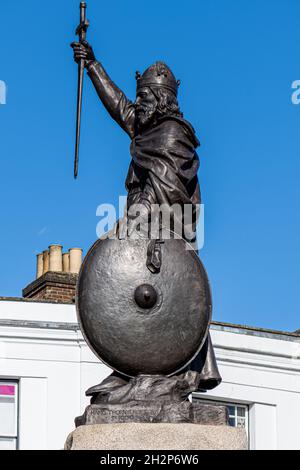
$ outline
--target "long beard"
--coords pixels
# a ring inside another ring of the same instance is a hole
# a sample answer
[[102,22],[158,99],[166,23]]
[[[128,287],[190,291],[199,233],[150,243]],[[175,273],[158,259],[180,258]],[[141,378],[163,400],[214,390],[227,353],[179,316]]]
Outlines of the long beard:
[[154,122],[156,113],[156,107],[140,107],[136,112],[136,119],[135,117],[136,122],[136,126],[139,131],[141,131],[148,127]]

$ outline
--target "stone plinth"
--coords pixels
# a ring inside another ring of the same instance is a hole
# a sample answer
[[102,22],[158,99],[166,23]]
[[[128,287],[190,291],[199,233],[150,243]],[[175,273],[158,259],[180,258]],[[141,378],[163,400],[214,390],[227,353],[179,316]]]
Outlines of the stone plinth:
[[221,425],[217,426],[185,423],[176,424],[172,423],[118,423],[116,424],[106,424],[88,425],[80,426],[68,436],[65,446],[65,450],[175,450],[247,450],[247,444],[246,433],[244,429]]

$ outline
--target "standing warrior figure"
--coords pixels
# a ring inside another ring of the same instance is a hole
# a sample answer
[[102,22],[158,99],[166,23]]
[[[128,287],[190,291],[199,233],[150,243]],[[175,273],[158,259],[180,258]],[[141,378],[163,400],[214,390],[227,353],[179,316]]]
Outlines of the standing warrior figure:
[[[177,95],[179,83],[168,66],[162,62],[157,62],[146,70],[143,75],[136,73],[137,91],[135,103],[131,102],[109,77],[100,62],[96,60],[92,47],[84,40],[82,43],[75,42],[71,44],[74,52],[74,59],[78,63],[82,58],[85,62],[85,67],[103,104],[111,116],[131,138],[130,152],[132,157],[126,181],[126,188],[128,192],[127,211],[135,204],[141,205],[146,216],[151,215],[151,207],[155,204],[171,207],[178,204],[183,208],[185,204],[192,206],[193,221],[192,225],[194,229],[197,216],[197,208],[200,203],[200,192],[197,174],[199,166],[199,159],[195,150],[200,144],[190,123],[184,119],[177,101]],[[199,372],[199,389],[206,390],[216,387],[221,381],[209,334],[204,346],[187,369]],[[159,266],[159,254],[152,244],[153,252],[148,267],[154,272]],[[106,386],[113,386],[120,377],[115,372]],[[191,235],[189,230],[185,230],[185,239],[190,242],[195,235]]]

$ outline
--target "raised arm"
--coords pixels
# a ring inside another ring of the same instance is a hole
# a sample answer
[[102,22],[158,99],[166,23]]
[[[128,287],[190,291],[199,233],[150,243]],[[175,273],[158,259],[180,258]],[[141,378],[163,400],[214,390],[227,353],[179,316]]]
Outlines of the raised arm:
[[134,105],[116,85],[110,78],[101,64],[96,60],[91,46],[86,42],[80,43],[72,43],[71,45],[74,51],[74,58],[76,62],[82,58],[85,60],[85,66],[97,92],[103,104],[111,116],[132,139],[134,136],[134,131],[135,109]]

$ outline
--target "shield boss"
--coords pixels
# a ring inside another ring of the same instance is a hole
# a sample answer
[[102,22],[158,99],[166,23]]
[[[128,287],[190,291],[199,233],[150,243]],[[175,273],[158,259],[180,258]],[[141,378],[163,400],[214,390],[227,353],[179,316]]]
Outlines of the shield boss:
[[96,241],[89,251],[83,262],[78,281],[76,300],[78,319],[84,336],[90,347],[103,362],[113,369],[129,377],[139,374],[158,374],[171,375],[178,372],[190,363],[200,350],[206,338],[211,317],[211,297],[209,284],[206,272],[196,252],[186,249],[186,243],[181,239],[165,240],[161,245],[162,263],[160,273],[151,273],[146,266],[148,240],[134,240],[130,239],[116,240],[105,239]]

